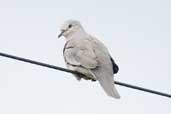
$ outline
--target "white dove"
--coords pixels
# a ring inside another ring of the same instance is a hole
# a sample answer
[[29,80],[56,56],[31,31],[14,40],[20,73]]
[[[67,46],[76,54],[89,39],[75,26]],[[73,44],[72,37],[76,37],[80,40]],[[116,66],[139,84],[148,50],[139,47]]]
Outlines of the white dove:
[[60,28],[61,32],[58,37],[64,36],[66,40],[66,43],[64,47],[63,52],[64,58],[68,69],[73,70],[79,72],[84,75],[79,75],[75,74],[74,76],[79,80],[82,78],[89,80],[96,81],[97,79],[104,90],[107,94],[107,95],[117,99],[121,98],[114,84],[113,75],[117,73],[119,69],[112,58],[111,57],[106,47],[100,41],[86,33],[85,31],[79,22],[75,20],[69,20],[65,22],[64,23]]

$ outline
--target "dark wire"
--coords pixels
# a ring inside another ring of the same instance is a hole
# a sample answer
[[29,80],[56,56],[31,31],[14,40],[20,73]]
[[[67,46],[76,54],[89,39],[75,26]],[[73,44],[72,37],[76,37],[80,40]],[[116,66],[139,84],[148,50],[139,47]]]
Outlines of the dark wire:
[[[66,72],[74,74],[81,74],[81,73],[67,69],[52,65],[47,64],[45,63],[39,62],[24,58],[11,55],[3,53],[0,52],[0,56],[1,56],[17,60],[33,64],[49,68],[57,70]],[[118,85],[134,89],[139,90],[146,92],[147,92],[158,95],[167,97],[171,98],[171,95],[166,93],[164,93],[157,91],[152,90],[140,87],[132,85],[117,81],[113,82]]]

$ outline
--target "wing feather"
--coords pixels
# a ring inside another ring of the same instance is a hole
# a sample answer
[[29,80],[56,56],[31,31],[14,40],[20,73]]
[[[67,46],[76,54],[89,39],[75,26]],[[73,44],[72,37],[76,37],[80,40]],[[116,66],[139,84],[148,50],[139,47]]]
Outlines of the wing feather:
[[66,63],[77,66],[81,66],[86,68],[88,69],[92,69],[97,67],[98,65],[98,60],[97,62],[96,56],[93,50],[91,49],[93,48],[88,47],[86,43],[86,46],[82,46],[84,45],[78,47],[73,45],[74,46],[70,46],[73,44],[69,44],[65,46],[64,52],[64,56]]

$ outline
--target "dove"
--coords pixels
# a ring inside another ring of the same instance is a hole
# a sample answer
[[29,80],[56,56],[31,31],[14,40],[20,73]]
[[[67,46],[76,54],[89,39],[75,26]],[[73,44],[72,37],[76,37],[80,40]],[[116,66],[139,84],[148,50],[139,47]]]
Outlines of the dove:
[[79,74],[74,74],[74,76],[78,79],[76,80],[81,80],[82,78],[86,80],[99,81],[100,84],[103,89],[107,94],[109,96],[117,99],[121,98],[114,84],[114,79],[113,74],[115,74],[118,72],[119,68],[109,53],[108,49],[105,46],[105,45],[96,38],[92,36],[87,33],[86,32],[78,20],[68,20],[64,22],[60,28],[61,33],[60,33],[58,37],[60,38],[61,36],[65,37],[66,41],[63,51],[63,54],[66,65],[68,69],[81,73]]

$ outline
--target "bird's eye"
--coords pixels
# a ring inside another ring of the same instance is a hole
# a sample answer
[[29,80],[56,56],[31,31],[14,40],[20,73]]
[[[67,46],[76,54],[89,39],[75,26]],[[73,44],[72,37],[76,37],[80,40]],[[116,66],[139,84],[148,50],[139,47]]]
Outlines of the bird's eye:
[[72,24],[71,24],[67,27],[70,28],[72,27]]

